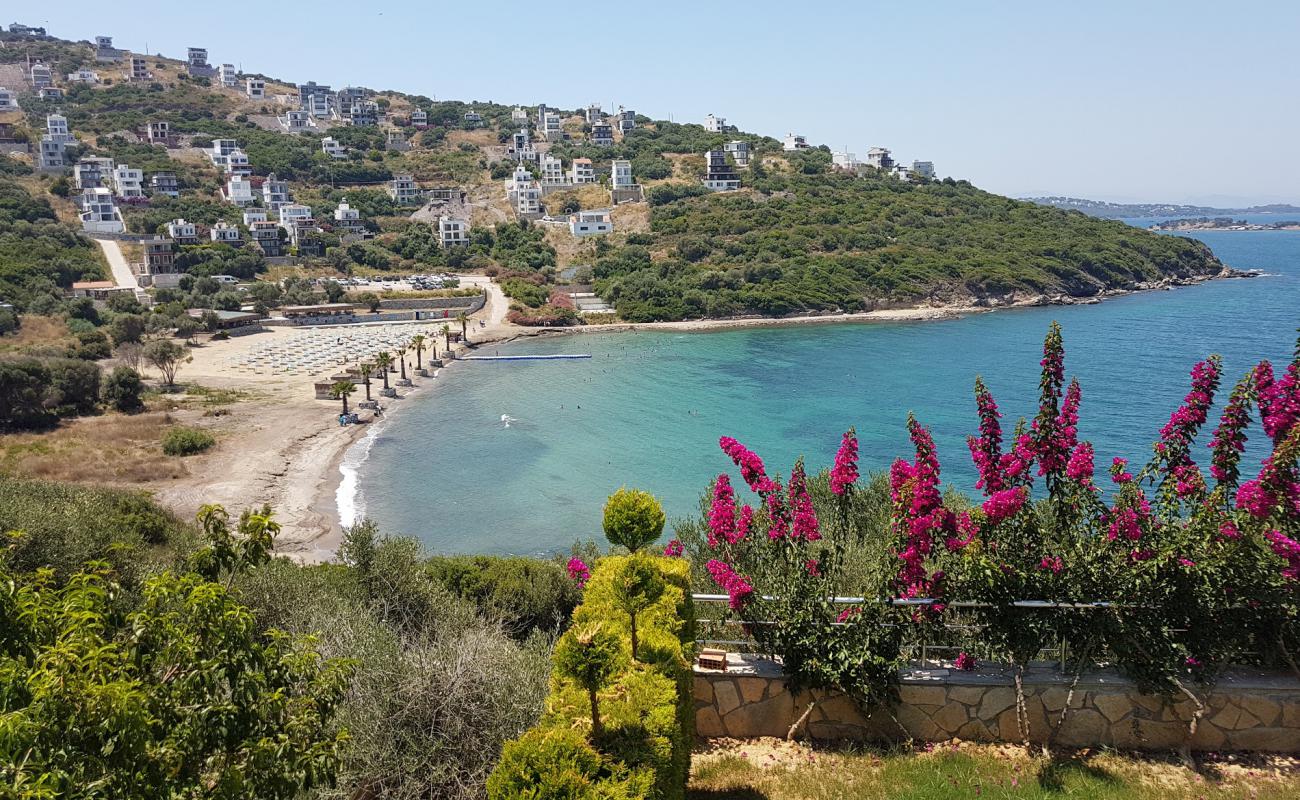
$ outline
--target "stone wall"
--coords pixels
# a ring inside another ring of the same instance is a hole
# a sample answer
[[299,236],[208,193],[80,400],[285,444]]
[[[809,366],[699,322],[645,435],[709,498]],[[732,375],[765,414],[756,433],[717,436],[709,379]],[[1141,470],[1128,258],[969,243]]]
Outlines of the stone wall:
[[[848,696],[818,692],[791,696],[776,662],[732,654],[727,672],[695,669],[696,728],[698,737],[784,737],[815,697],[819,702],[799,731],[817,739],[892,740],[902,739],[901,724],[912,738],[923,741],[968,740],[1022,742],[1018,727],[1013,673],[993,666],[972,672],[915,669],[904,673],[894,720],[879,710],[867,715]],[[1045,667],[1027,670],[1024,683],[1031,741],[1043,742],[1059,723],[1053,743],[1062,746],[1111,746],[1126,749],[1170,750],[1181,746],[1196,705],[1189,699],[1142,694],[1127,680],[1108,670],[1084,675],[1078,682],[1063,724],[1059,722],[1069,691],[1070,677]],[[1193,749],[1300,752],[1300,682],[1291,676],[1239,671],[1225,676],[1211,696],[1192,743]]]

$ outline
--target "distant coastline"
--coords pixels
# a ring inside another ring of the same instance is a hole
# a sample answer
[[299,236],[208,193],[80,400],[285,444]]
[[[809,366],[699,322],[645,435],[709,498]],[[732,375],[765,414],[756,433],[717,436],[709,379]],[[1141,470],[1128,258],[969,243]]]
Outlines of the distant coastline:
[[1280,220],[1276,222],[1264,223],[1256,223],[1225,216],[1219,217],[1180,218],[1153,224],[1147,230],[1167,232],[1210,231],[1291,231],[1300,230],[1300,217]]
[[1288,204],[1269,204],[1238,208],[1221,208],[1181,204],[1159,203],[1115,203],[1063,196],[1023,197],[1025,201],[1067,210],[1075,210],[1090,216],[1109,219],[1124,219],[1162,217],[1181,218],[1205,218],[1247,214],[1254,215],[1281,215],[1300,216],[1300,206]]

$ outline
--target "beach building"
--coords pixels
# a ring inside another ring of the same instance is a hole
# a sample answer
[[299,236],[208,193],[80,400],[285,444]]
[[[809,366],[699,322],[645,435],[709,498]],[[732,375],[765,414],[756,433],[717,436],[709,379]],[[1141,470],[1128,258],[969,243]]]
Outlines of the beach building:
[[167,224],[168,237],[181,245],[191,245],[199,243],[199,239],[197,227],[194,223],[189,222],[182,218],[178,218],[173,220]]
[[7,111],[16,111],[21,110],[17,98],[17,93],[0,85],[0,112]]
[[590,141],[593,145],[600,146],[608,146],[612,145],[614,141],[613,134],[613,126],[605,122],[598,122],[591,125]]
[[187,309],[186,314],[195,320],[215,319],[215,327],[220,330],[245,332],[247,330],[261,328],[261,315],[253,312],[213,309]]
[[445,247],[464,246],[469,244],[469,238],[470,224],[468,219],[444,215],[439,217],[438,227],[440,243]]
[[31,64],[28,71],[30,81],[34,91],[53,86],[53,80],[52,71],[50,67],[42,62],[38,61]]
[[262,252],[265,257],[281,257],[284,253],[282,230],[278,224],[272,221],[263,220],[255,221],[248,225],[253,244]]
[[125,76],[132,82],[145,82],[151,80],[152,76],[148,69],[146,58],[138,56],[132,56],[129,60],[128,69]]
[[278,211],[285,205],[293,201],[287,181],[279,179],[275,173],[271,173],[265,179],[262,184],[263,205],[273,213]]
[[924,178],[931,179],[935,178],[935,169],[932,161],[914,161],[911,168],[913,173]]
[[97,72],[93,70],[83,68],[67,74],[67,81],[71,83],[80,83],[97,84],[101,81]]
[[428,125],[428,114],[424,109],[416,108],[410,113],[410,122],[412,126],[418,129],[425,129]]
[[616,122],[620,133],[625,135],[633,130],[637,127],[636,112],[632,110],[620,106],[618,112]]
[[571,234],[576,237],[581,237],[607,234],[613,231],[610,210],[586,210],[569,215],[569,226]]
[[168,172],[160,172],[151,174],[150,179],[151,194],[155,196],[166,196],[174,198],[179,197],[179,183],[175,174]]
[[125,164],[118,164],[112,169],[112,182],[115,196],[124,199],[140,199],[145,197],[143,170],[133,168]]
[[187,70],[190,76],[208,78],[213,76],[214,71],[208,62],[208,51],[204,48],[190,47],[187,51]]
[[706,160],[706,173],[702,180],[702,184],[711,191],[729,191],[738,189],[740,185],[739,178],[727,159],[726,150],[710,150],[705,154]]
[[726,153],[731,156],[737,167],[745,168],[749,166],[751,155],[751,149],[748,141],[738,140],[733,140],[725,143],[723,148]]
[[708,114],[705,119],[704,126],[705,130],[709,132],[718,133],[724,132],[727,126],[725,118],[718,117],[712,114]]
[[81,209],[80,218],[83,230],[88,233],[121,233],[125,231],[123,219],[114,202],[111,190],[103,187],[93,187],[83,190],[80,202]]
[[519,165],[512,176],[505,184],[508,201],[513,205],[517,214],[522,217],[530,217],[540,214],[541,189],[533,179],[531,173],[523,165]]
[[556,187],[567,186],[568,182],[561,159],[548,154],[542,157],[541,166],[541,184],[545,187]]
[[876,169],[889,170],[895,165],[888,148],[878,147],[872,147],[868,151],[865,164]]
[[265,79],[250,77],[245,79],[245,93],[248,98],[260,100],[266,98],[265,83]]
[[783,141],[783,149],[788,152],[808,149],[809,146],[804,136],[788,132]]
[[242,211],[242,221],[245,227],[250,227],[257,222],[266,222],[269,213],[264,209],[260,208],[249,208]]
[[408,174],[395,174],[389,185],[389,195],[400,205],[418,205],[422,203],[421,193],[412,175]]
[[99,156],[82,156],[74,167],[73,174],[76,187],[79,191],[103,186],[105,181],[112,173],[114,162],[112,158]]
[[223,87],[233,89],[238,88],[238,72],[233,64],[224,63],[218,67],[217,72],[220,83]]
[[307,112],[300,110],[288,110],[284,116],[278,117],[279,124],[283,130],[289,133],[301,133],[306,132],[316,127],[315,119]]
[[597,182],[594,166],[590,158],[576,158],[573,163],[570,180],[574,185],[587,184],[593,184]]
[[254,205],[255,199],[252,184],[248,177],[238,174],[229,176],[225,188],[225,196],[228,202],[240,206]]
[[209,231],[211,242],[233,245],[238,245],[241,240],[241,234],[239,228],[221,220],[214,224]]
[[322,151],[329,156],[336,159],[347,158],[347,149],[340,144],[337,139],[329,136],[322,138]]

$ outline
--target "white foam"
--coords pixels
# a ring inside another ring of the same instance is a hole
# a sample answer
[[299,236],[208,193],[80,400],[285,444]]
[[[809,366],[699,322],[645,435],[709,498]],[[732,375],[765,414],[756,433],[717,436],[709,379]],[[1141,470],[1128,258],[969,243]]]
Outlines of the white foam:
[[382,426],[381,422],[372,422],[364,437],[349,447],[340,463],[339,470],[342,477],[336,492],[336,504],[340,525],[345,528],[354,525],[364,517],[365,508],[364,497],[360,487],[359,478],[360,469],[367,459]]

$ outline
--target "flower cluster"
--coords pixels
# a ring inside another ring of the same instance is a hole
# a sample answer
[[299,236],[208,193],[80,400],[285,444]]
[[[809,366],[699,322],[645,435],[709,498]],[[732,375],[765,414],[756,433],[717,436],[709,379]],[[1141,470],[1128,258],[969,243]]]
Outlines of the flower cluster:
[[1044,344],[1041,366],[1039,413],[1032,423],[1032,446],[1039,464],[1039,475],[1057,476],[1061,473],[1077,440],[1077,419],[1081,393],[1076,380],[1071,383],[1064,406],[1060,405],[1064,380],[1064,349],[1059,324],[1053,323]]
[[567,564],[567,574],[570,579],[576,581],[577,585],[581,588],[585,586],[590,577],[590,569],[586,563],[581,559],[577,557],[572,557]]
[[909,414],[908,427],[915,450],[915,463],[909,463],[901,459],[894,462],[890,474],[891,497],[896,511],[894,522],[895,531],[903,538],[904,548],[896,554],[902,563],[896,580],[897,588],[904,597],[934,596],[938,574],[929,576],[924,563],[932,550],[934,535],[940,535],[947,541],[957,530],[955,514],[943,506],[940,488],[940,468],[933,440],[929,431]]
[[1300,358],[1289,366],[1285,375],[1280,379],[1275,379],[1270,361],[1263,361],[1256,368],[1254,374],[1262,425],[1266,434],[1273,438],[1274,444],[1280,444],[1290,431],[1300,420]]
[[792,516],[792,534],[794,539],[811,542],[821,538],[818,519],[813,506],[813,502],[808,490],[802,461],[797,461],[792,471],[789,486],[789,505]]
[[982,508],[990,523],[996,524],[1015,515],[1024,507],[1029,495],[1028,487],[1021,486],[999,491],[993,494],[983,503]]
[[832,492],[838,496],[844,496],[859,479],[858,462],[858,442],[854,428],[850,428],[843,436],[841,444],[836,454],[830,476],[830,484]]
[[1107,534],[1107,539],[1111,541],[1119,540],[1134,542],[1142,538],[1143,524],[1152,518],[1150,504],[1145,496],[1139,496],[1136,506],[1117,506],[1106,515],[1109,522]]
[[762,494],[772,491],[774,487],[773,482],[767,477],[763,461],[758,456],[732,437],[722,436],[719,440],[719,446],[732,460],[740,468],[742,477],[753,492]]
[[1176,497],[1184,498],[1203,493],[1206,485],[1203,476],[1191,457],[1191,446],[1201,427],[1205,422],[1221,377],[1221,363],[1219,357],[1212,355],[1209,359],[1196,363],[1191,371],[1192,385],[1182,404],[1171,414],[1169,421],[1160,430],[1159,439],[1154,446],[1156,457],[1166,464],[1165,480],[1172,480]]
[[1077,444],[1071,454],[1066,467],[1066,477],[1096,492],[1097,488],[1093,483],[1095,467],[1094,462],[1094,450],[1091,443],[1085,441]]
[[1122,485],[1131,483],[1134,477],[1128,470],[1128,461],[1121,457],[1114,457],[1110,471],[1113,482],[1118,485]]
[[1277,530],[1273,530],[1265,534],[1265,538],[1269,543],[1274,553],[1284,559],[1287,563],[1282,574],[1290,581],[1300,580],[1300,544]]
[[954,667],[961,671],[973,671],[976,667],[976,659],[964,651],[958,653],[958,655],[954,661]]
[[1044,556],[1039,563],[1039,569],[1043,571],[1048,571],[1054,574],[1060,574],[1064,567],[1063,559],[1059,556]]
[[713,499],[708,518],[709,529],[708,540],[710,547],[717,548],[722,541],[732,545],[741,540],[747,534],[747,529],[742,529],[737,522],[736,501],[734,491],[731,486],[729,477],[724,473],[718,476],[714,485]]
[[684,552],[684,544],[678,539],[674,538],[668,542],[663,551],[663,555],[667,557],[681,557]]
[[726,563],[716,560],[710,560],[705,567],[716,584],[727,592],[729,596],[729,607],[737,612],[743,608],[753,591],[752,586],[747,578],[737,573]]
[[968,436],[968,446],[979,475],[976,487],[984,490],[985,494],[991,494],[1006,488],[1003,471],[1001,447],[1002,437],[1001,426],[999,420],[1001,416],[994,398],[981,379],[977,376],[975,384],[976,405],[979,418],[979,436]]
[[1247,376],[1236,385],[1220,418],[1220,423],[1213,433],[1212,441],[1207,445],[1212,451],[1210,471],[1213,477],[1222,484],[1235,485],[1238,479],[1240,455],[1244,451],[1246,439],[1245,431],[1250,421],[1250,407],[1252,400],[1253,383],[1252,376]]

